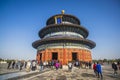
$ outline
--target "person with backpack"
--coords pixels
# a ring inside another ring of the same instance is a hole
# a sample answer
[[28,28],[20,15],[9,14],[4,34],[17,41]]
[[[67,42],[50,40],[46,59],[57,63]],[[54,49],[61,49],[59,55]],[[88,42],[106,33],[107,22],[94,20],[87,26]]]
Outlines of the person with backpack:
[[114,76],[117,75],[117,69],[118,71],[117,64],[118,63],[113,62],[112,65],[112,67],[114,71]]

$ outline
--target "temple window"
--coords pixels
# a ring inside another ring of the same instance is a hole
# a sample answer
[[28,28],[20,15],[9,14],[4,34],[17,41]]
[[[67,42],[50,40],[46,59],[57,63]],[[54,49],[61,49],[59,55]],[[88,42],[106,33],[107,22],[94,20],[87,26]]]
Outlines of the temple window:
[[61,24],[62,22],[62,16],[55,16],[55,23],[57,24]]
[[58,17],[57,20],[57,24],[60,24],[62,22],[60,17]]

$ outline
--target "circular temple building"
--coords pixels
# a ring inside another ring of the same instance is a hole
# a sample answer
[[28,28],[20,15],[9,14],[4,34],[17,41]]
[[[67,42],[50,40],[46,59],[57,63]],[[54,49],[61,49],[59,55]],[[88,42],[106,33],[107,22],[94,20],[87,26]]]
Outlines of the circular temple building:
[[63,9],[61,14],[59,14],[55,15],[49,18],[46,23],[46,27],[42,28],[39,32],[39,36],[41,39],[36,41],[32,43],[32,45],[36,50],[37,48],[37,53],[36,58],[39,63],[40,60],[44,61],[55,60],[59,60],[63,65],[68,63],[68,61],[72,61],[76,60],[90,62],[88,61],[92,61],[91,50],[91,49],[95,47],[96,45],[93,41],[86,39],[88,36],[89,32],[85,27],[81,26],[80,20],[76,17],[72,15],[68,14],[64,14],[64,13]]

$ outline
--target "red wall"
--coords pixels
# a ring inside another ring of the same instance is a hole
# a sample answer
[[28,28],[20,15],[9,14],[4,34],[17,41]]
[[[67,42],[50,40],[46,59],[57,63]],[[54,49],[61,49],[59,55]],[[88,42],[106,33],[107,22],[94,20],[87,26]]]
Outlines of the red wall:
[[53,52],[57,52],[58,54],[58,60],[62,62],[62,64],[66,64],[69,62],[67,61],[72,61],[72,54],[73,52],[77,53],[77,59],[81,61],[86,61],[87,62],[92,61],[92,59],[91,52],[88,50],[82,49],[78,49],[66,48],[62,49],[64,48],[54,48],[50,49],[47,49],[43,51],[37,51],[37,54],[36,59],[39,63],[40,59],[40,52],[42,55],[42,61],[45,61],[52,60],[52,54]]

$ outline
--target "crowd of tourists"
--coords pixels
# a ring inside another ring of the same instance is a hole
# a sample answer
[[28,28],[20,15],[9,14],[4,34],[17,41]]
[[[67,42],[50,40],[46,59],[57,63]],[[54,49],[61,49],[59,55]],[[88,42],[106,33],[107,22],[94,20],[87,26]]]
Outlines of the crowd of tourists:
[[[48,68],[50,69],[54,69],[59,70],[57,69],[62,69],[63,65],[62,67],[62,62],[58,60],[43,61],[42,60],[39,62],[38,62],[35,60],[21,61],[15,60],[17,61],[12,61],[8,63],[8,65],[7,69],[19,69],[21,71],[23,69],[27,71],[28,72],[37,70],[39,71],[43,71],[43,70]],[[86,72],[88,69],[92,69],[93,67],[94,72],[96,76],[96,77],[101,78],[103,78],[102,71],[101,63],[103,65],[102,63],[97,62],[95,63],[94,61],[93,65],[91,62],[86,62],[75,60],[77,61],[68,61],[67,67],[68,65],[68,71],[69,71],[71,72],[73,68],[74,67],[78,68],[81,69],[79,68],[86,69]],[[120,62],[113,62],[111,66],[111,67],[114,71],[113,72],[114,76],[117,75],[117,71],[120,70]]]
[[44,62],[42,61],[38,62],[35,60],[21,61],[15,60],[17,61],[12,61],[8,62],[8,66],[7,69],[19,69],[21,71],[23,69],[27,71],[28,72],[37,70],[41,71],[47,68],[54,69],[54,67],[57,71],[59,68],[62,69],[62,63],[61,62],[57,60],[45,61]]
[[42,59],[38,64],[40,69],[39,70],[41,71],[45,69],[46,68],[54,69],[59,70],[57,69],[62,69],[62,64],[59,60],[55,60],[45,61],[43,63]]
[[[102,69],[102,65],[104,65],[103,62],[94,62],[93,64],[90,62],[86,62],[74,61],[76,62],[69,61],[68,64],[68,70],[71,71],[72,71],[73,66],[76,67],[84,69],[86,69],[86,71],[89,69],[93,68],[95,75],[97,78],[101,78],[102,79],[103,78]],[[110,69],[113,69],[113,75],[114,77],[119,73],[117,73],[119,69],[120,71],[120,62],[113,62],[111,66],[112,68]]]
[[[8,69],[19,69],[21,71],[23,69],[24,69],[28,72],[32,70],[32,71],[39,70],[41,71],[45,69],[46,68],[54,69],[59,70],[57,69],[62,69],[62,62],[61,62],[58,60],[43,61],[42,60],[39,62],[38,62],[35,60],[21,61],[15,60],[17,61],[10,61],[8,64],[7,70]],[[80,68],[86,68],[87,70],[87,68],[91,69],[91,67],[92,63],[90,62],[81,62],[77,60],[75,61],[69,61],[68,64],[68,69],[72,69],[73,66]]]
[[26,66],[27,62],[25,61],[21,61],[15,60],[17,61],[10,61],[9,60],[7,69],[19,69],[20,71],[24,68],[26,68]]

